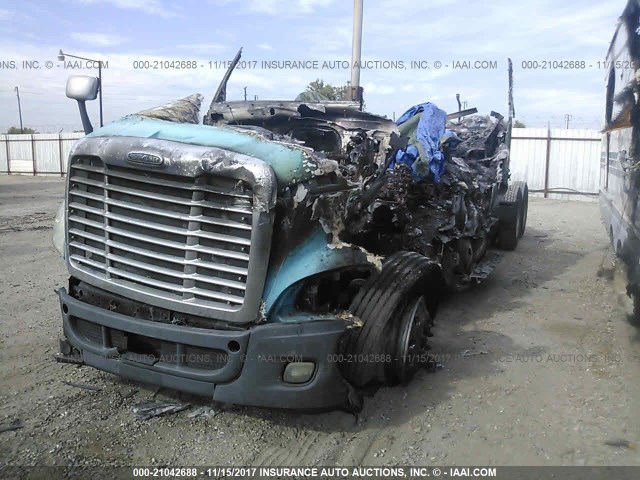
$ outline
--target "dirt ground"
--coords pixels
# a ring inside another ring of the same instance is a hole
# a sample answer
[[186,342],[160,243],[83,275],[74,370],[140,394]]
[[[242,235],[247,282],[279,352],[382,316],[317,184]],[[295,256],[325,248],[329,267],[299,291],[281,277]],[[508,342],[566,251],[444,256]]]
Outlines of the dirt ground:
[[[610,278],[611,259],[597,204],[536,199],[530,203],[528,229],[517,250],[508,254],[486,282],[445,302],[438,317],[432,351],[444,366],[435,372],[420,372],[409,386],[379,390],[357,417],[343,412],[313,414],[213,405],[209,416],[189,416],[197,407],[209,404],[203,399],[130,382],[90,368],[53,362],[62,328],[55,288],[66,284],[65,266],[51,244],[51,224],[64,189],[63,180],[3,176],[0,183],[0,428],[20,420],[24,428],[0,433],[0,463],[15,465],[405,465],[640,465],[638,400],[640,391],[640,334],[627,322],[621,277]],[[180,413],[144,421],[137,420],[131,408],[137,403],[154,398],[187,401],[193,406]],[[100,391],[91,391],[67,385],[63,381],[93,385]]]

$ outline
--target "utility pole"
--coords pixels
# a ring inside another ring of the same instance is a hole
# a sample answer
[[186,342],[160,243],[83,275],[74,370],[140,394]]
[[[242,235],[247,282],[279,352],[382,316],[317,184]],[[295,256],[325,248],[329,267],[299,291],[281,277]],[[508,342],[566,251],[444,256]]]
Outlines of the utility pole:
[[569,127],[569,123],[572,118],[572,116],[571,114],[567,114],[565,115],[566,125],[566,129],[570,128]]
[[363,0],[354,0],[353,23],[352,50],[352,56],[350,90],[349,98],[353,101],[359,101],[362,109],[362,89],[360,86],[360,74],[361,54],[362,36],[363,14]]
[[245,86],[244,89],[244,100],[246,103],[247,99],[247,86]]
[[21,104],[18,86],[15,86],[15,91],[17,96],[17,100],[19,113],[20,129],[20,132],[22,135],[23,131],[23,123],[21,109]]

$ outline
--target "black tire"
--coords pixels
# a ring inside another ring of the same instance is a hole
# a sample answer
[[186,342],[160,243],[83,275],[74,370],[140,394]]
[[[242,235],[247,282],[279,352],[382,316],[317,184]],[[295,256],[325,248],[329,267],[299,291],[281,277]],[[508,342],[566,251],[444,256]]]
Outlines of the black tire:
[[[388,290],[395,274],[411,259],[400,252],[387,257],[384,261],[382,271],[371,276],[360,289],[352,301],[349,310],[366,323],[367,306],[381,304],[381,302],[376,302],[374,296]],[[360,330],[352,330],[344,345],[343,352],[348,362],[341,365],[344,375],[354,386],[365,386],[373,378],[377,376],[375,372],[366,369],[352,361],[356,356],[356,352],[362,352],[363,336],[371,335],[371,329],[364,324]],[[382,315],[389,316],[393,313],[385,310]],[[362,381],[365,376],[368,380]]]
[[[632,299],[633,309],[630,315],[628,315],[628,320],[630,324],[636,327],[640,327],[640,284],[633,281],[627,284],[626,291],[627,295]],[[631,277],[638,278],[638,270],[640,267],[637,267],[635,272],[632,272],[625,268],[625,275],[627,278]]]
[[640,327],[640,294],[636,293],[632,295],[633,306],[633,310],[629,318],[629,323],[636,327]]
[[341,365],[345,377],[353,384],[359,387],[375,384],[387,384],[394,383],[389,377],[386,366],[386,361],[375,361],[376,356],[393,356],[395,352],[395,339],[397,332],[397,325],[403,310],[412,297],[428,293],[431,300],[426,302],[429,313],[433,317],[439,292],[434,289],[441,285],[441,271],[438,264],[414,252],[397,252],[389,257],[383,266],[382,271],[372,277],[365,283],[352,302],[350,311],[364,322],[359,330],[352,332],[352,336],[346,344],[345,356],[348,360]]
[[519,240],[518,236],[518,232],[516,228],[502,228],[499,233],[498,238],[498,244],[499,248],[503,250],[512,251],[516,249]]
[[[497,239],[498,247],[504,250],[513,250],[517,247],[518,241],[524,232],[523,220],[526,219],[526,212],[523,212],[525,202],[524,197],[523,184],[526,188],[525,182],[515,182],[509,185],[504,197],[501,203],[512,206],[512,214],[507,218],[503,218],[501,221]],[[528,187],[527,189],[527,197],[528,195]]]
[[[374,281],[379,280],[379,274],[374,273],[365,284],[356,294],[351,302],[350,309],[352,312],[356,311],[361,303],[368,303],[375,291],[370,286]],[[383,269],[386,271],[390,271],[398,266],[398,264],[406,257],[396,254],[386,258],[383,263]]]
[[521,217],[520,223],[520,227],[518,230],[518,238],[522,238],[525,232],[527,220],[528,212],[528,186],[526,182],[522,181],[516,181],[513,185],[518,188],[522,191],[522,201],[520,213]]

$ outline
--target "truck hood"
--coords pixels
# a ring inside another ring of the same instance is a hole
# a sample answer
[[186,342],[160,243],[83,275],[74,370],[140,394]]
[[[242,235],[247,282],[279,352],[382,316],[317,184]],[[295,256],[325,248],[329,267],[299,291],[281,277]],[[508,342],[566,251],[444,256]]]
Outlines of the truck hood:
[[208,147],[215,147],[253,157],[265,162],[273,169],[280,189],[297,184],[328,173],[337,170],[337,163],[322,156],[311,149],[280,138],[276,138],[269,132],[254,128],[227,126],[214,126],[183,123],[153,118],[143,112],[127,116],[93,132],[87,137],[128,137],[158,139]]

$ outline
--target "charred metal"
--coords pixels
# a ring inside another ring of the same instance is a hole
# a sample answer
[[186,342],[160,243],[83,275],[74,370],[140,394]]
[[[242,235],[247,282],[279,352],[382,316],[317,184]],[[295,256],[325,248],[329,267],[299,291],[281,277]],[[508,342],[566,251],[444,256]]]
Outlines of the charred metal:
[[[441,261],[450,287],[456,288],[484,275],[473,275],[492,240],[490,233],[498,221],[491,209],[500,188],[505,185],[508,168],[507,124],[502,115],[492,112],[490,116],[473,115],[474,109],[461,119],[449,119],[446,127],[460,138],[456,148],[443,145],[445,173],[437,184],[432,178],[416,179],[407,165],[401,164],[389,168],[389,161],[408,140],[415,143],[417,120],[399,127],[389,119],[360,111],[356,104],[342,103],[309,104],[296,102],[265,102],[212,103],[204,120],[213,125],[231,125],[251,131],[272,132],[270,138],[311,148],[318,164],[328,160],[336,162],[336,170],[292,187],[281,195],[283,202],[292,208],[283,208],[276,227],[282,237],[288,237],[287,230],[294,229],[293,236],[302,239],[313,221],[318,221],[329,238],[328,243],[343,242],[359,246],[374,254],[385,256],[400,250],[414,251]],[[302,214],[307,221],[299,221]]]

